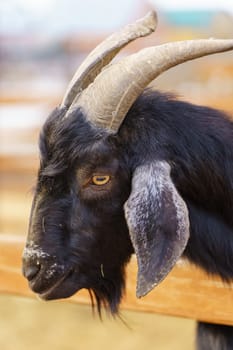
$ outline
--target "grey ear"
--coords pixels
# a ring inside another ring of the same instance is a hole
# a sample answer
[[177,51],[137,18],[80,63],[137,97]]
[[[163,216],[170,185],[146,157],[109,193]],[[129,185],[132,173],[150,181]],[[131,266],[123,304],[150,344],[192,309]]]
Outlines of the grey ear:
[[188,211],[185,203],[178,193],[170,177],[170,167],[168,163],[163,161],[158,161],[138,167],[134,173],[132,181],[132,190],[129,198],[125,204],[125,214],[129,230],[131,240],[137,257],[138,266],[137,289],[137,297],[142,297],[152,290],[155,286],[163,280],[173,267],[185,249],[189,236],[189,226]]

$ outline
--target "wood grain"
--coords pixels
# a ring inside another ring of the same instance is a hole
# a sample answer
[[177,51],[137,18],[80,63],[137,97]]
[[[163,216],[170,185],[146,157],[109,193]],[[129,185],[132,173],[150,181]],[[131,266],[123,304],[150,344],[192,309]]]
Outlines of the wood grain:
[[[210,278],[200,270],[188,264],[181,261],[173,270],[165,280],[149,294],[145,297],[138,300],[135,296],[136,277],[137,269],[135,258],[133,258],[130,263],[127,270],[127,282],[126,295],[122,303],[122,308],[138,311],[144,311],[189,318],[215,323],[227,324],[233,326],[233,285],[229,286],[223,284],[219,278]],[[21,270],[21,257],[24,244],[24,238],[20,236],[6,235],[1,234],[0,237],[0,293],[17,295],[36,298],[28,287],[26,280],[22,277]],[[71,298],[70,301],[80,303],[90,304],[89,294],[82,290]]]

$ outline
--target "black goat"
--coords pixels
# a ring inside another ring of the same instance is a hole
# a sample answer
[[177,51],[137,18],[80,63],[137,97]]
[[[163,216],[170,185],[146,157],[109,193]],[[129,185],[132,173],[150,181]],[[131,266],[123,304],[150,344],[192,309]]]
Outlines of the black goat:
[[[116,313],[124,290],[124,269],[132,253],[136,253],[138,265],[137,296],[142,297],[164,279],[181,255],[205,269],[208,273],[220,275],[227,282],[233,279],[233,124],[224,113],[210,108],[197,106],[176,100],[174,96],[144,89],[149,82],[165,70],[182,62],[208,54],[233,49],[233,40],[201,40],[173,43],[145,49],[114,64],[110,64],[102,70],[124,45],[140,36],[149,34],[155,27],[155,14],[150,15],[112,36],[97,47],[78,70],[60,107],[53,112],[43,127],[40,138],[41,163],[36,191],[32,207],[28,239],[23,258],[23,272],[28,279],[32,290],[46,300],[68,297],[82,288],[87,288],[96,299],[99,313],[102,305]],[[231,327],[214,326],[202,324],[199,331],[198,349],[233,350],[233,332]]]

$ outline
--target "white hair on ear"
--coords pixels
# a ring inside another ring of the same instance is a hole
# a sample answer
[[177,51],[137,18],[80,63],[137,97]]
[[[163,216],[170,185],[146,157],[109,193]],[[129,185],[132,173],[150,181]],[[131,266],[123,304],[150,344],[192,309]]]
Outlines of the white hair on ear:
[[[125,215],[128,225],[132,225],[132,228],[139,224],[139,212],[142,225],[142,229],[144,227],[143,222],[148,219],[148,211],[138,211],[138,209],[141,205],[142,198],[145,199],[155,198],[150,202],[150,206],[154,206],[154,211],[156,216],[156,211],[162,207],[162,193],[169,190],[172,195],[172,200],[176,209],[176,213],[178,226],[178,233],[189,227],[188,209],[183,201],[180,201],[180,197],[170,177],[170,165],[164,161],[158,161],[155,163],[148,163],[138,167],[135,171],[132,182],[132,189],[133,197],[130,199],[134,201],[134,206],[129,206],[129,200],[125,204]],[[135,211],[133,216],[132,208]],[[135,220],[135,222],[131,222]]]
[[137,295],[139,297],[146,294],[155,286],[164,279],[180,257],[186,246],[189,236],[189,218],[187,206],[177,191],[170,176],[170,165],[164,161],[154,161],[137,167],[133,175],[131,193],[124,206],[125,212],[125,217],[128,225],[130,237],[138,260],[138,272]]

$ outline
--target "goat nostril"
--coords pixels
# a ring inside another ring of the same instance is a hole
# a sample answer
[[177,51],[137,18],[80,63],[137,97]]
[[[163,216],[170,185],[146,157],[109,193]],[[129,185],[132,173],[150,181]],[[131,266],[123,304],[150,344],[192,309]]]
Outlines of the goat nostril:
[[40,265],[38,264],[39,265],[34,265],[28,266],[24,268],[24,276],[30,281],[37,275],[40,270]]

